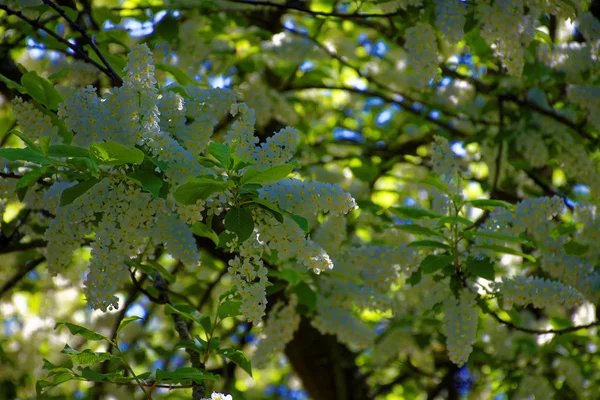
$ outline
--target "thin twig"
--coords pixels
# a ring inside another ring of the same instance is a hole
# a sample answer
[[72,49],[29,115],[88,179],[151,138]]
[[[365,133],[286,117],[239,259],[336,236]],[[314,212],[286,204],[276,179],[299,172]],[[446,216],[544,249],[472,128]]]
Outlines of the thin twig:
[[28,273],[32,271],[44,261],[45,261],[45,257],[40,257],[40,258],[33,260],[27,262],[24,268],[2,285],[0,289],[0,299],[4,295],[21,281]]
[[249,0],[227,0],[228,2],[256,6],[264,6],[287,10],[297,11],[303,13],[308,14],[312,16],[341,18],[352,19],[382,18],[386,18],[403,15],[406,12],[400,9],[390,13],[348,13],[328,12],[316,11],[306,8],[288,3],[284,4],[269,2],[271,1]]
[[68,47],[81,57],[84,61],[93,65],[112,79],[113,77],[111,71],[94,60],[89,57],[80,47],[70,42],[35,20],[30,19],[21,12],[10,8],[8,6],[0,4],[0,10],[4,11],[9,15],[14,15],[27,23],[34,28],[39,29],[45,32],[61,43]]
[[52,8],[62,17],[74,28],[77,30],[91,47],[98,57],[106,67],[106,69],[109,73],[109,75],[115,86],[121,86],[123,83],[122,79],[111,66],[102,53],[98,48],[95,42],[92,37],[90,37],[87,31],[69,17],[59,6],[55,4],[50,0],[42,0],[44,3]]
[[510,321],[507,321],[501,318],[496,312],[490,311],[490,315],[500,323],[519,331],[534,334],[554,334],[559,335],[593,327],[600,326],[600,319],[585,325],[574,326],[566,328],[560,329],[551,329],[541,330],[522,327],[516,325]]

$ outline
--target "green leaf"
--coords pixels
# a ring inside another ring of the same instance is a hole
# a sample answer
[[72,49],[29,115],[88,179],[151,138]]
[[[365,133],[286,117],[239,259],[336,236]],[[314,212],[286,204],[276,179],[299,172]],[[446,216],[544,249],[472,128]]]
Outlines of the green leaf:
[[93,159],[86,157],[73,157],[66,160],[66,162],[78,170],[84,172],[91,174],[95,178],[100,178],[100,170],[98,165]]
[[100,382],[105,380],[108,378],[103,374],[92,370],[88,367],[86,367],[82,369],[81,374],[82,377],[89,381],[93,381]]
[[294,167],[290,164],[285,164],[264,168],[266,169],[258,169],[253,167],[249,168],[246,172],[242,177],[240,181],[241,184],[251,184],[251,183],[264,185],[265,184],[275,182],[287,177],[292,171]]
[[309,228],[308,221],[307,219],[301,216],[284,211],[285,216],[286,215],[296,222],[301,229],[305,232],[309,232]]
[[138,316],[130,316],[132,317],[127,317],[122,319],[116,332],[117,336],[121,333],[120,332],[124,330],[127,326],[133,322],[144,319]]
[[0,157],[2,157],[12,161],[22,161],[31,162],[43,165],[46,165],[51,163],[41,152],[32,150],[33,149],[27,148],[23,149],[19,148],[0,148]]
[[165,304],[165,314],[178,314],[197,323],[207,332],[211,332],[212,328],[211,320],[209,316],[201,314],[198,310],[191,306],[187,304],[177,304],[173,305]]
[[351,170],[354,176],[360,180],[366,182],[372,182],[376,180],[379,176],[379,169],[376,165],[372,163],[368,164],[364,164],[356,167],[350,167]]
[[509,242],[526,244],[531,246],[531,242],[527,239],[516,236],[502,234],[494,232],[474,231],[472,233],[473,237],[477,236],[491,239],[501,241]]
[[183,367],[171,372],[160,369],[156,370],[156,382],[169,381],[173,383],[183,383],[190,381],[200,384],[207,380],[219,382],[219,376],[205,371],[204,370],[190,367]]
[[494,265],[489,258],[485,258],[481,260],[473,259],[468,260],[466,264],[467,269],[474,275],[483,278],[487,280],[494,281],[495,275]]
[[422,240],[420,241],[414,241],[409,244],[408,243],[408,247],[412,247],[417,248],[421,247],[434,248],[438,248],[448,250],[451,248],[448,245],[437,241],[427,240]]
[[167,64],[159,63],[155,65],[156,69],[161,70],[168,73],[172,75],[175,80],[182,86],[193,85],[198,84],[194,80],[181,69],[177,67]]
[[453,225],[454,224],[461,224],[467,226],[471,226],[474,222],[466,218],[459,216],[448,216],[440,219],[437,224],[438,227],[442,227],[447,224]]
[[73,136],[73,132],[66,127],[64,120],[59,118],[56,114],[48,111],[47,116],[49,113],[53,126],[58,128],[58,135],[63,139],[63,143],[68,145],[72,142]]
[[248,166],[256,164],[255,163],[255,161],[251,158],[239,156],[238,154],[234,153],[230,156],[233,160],[233,167],[232,167],[234,171],[238,171]]
[[208,147],[208,153],[217,159],[219,163],[218,165],[224,169],[228,169],[232,163],[230,158],[231,152],[228,146],[219,143],[211,142]]
[[422,275],[422,273],[420,269],[418,269],[415,271],[407,278],[406,283],[413,286],[417,284],[421,281]]
[[590,245],[580,243],[574,240],[571,240],[563,245],[566,254],[570,255],[574,255],[578,256],[582,255],[588,251],[590,247]]
[[40,149],[45,156],[48,156],[49,147],[50,145],[51,137],[47,136],[43,137],[41,137],[39,141],[40,143]]
[[283,223],[284,220],[283,217],[282,211],[273,203],[267,200],[262,199],[258,198],[254,198],[253,200],[252,198],[252,203],[259,205],[259,207],[265,210],[277,220],[278,222]]
[[394,228],[398,229],[398,230],[417,235],[430,236],[444,237],[444,235],[429,228],[414,224],[405,224],[403,225],[395,225]]
[[201,222],[198,222],[193,225],[192,229],[194,234],[198,236],[207,238],[213,241],[216,246],[220,245],[219,244],[219,238],[217,234],[210,228],[205,224]]
[[181,340],[175,344],[173,348],[176,349],[182,348],[194,350],[201,354],[205,352],[206,348],[206,342],[202,341],[203,342],[192,340]]
[[78,351],[72,348],[67,344],[61,352],[62,353],[66,354],[76,363],[84,365],[91,365],[110,360],[119,360],[120,358],[109,353],[105,352],[94,352],[90,349],[86,349],[82,351]]
[[299,305],[303,305],[307,308],[309,313],[310,313],[316,310],[317,302],[317,296],[313,289],[305,282],[301,282],[292,288],[292,292],[296,294],[298,298]]
[[229,317],[235,317],[241,315],[240,310],[241,302],[236,300],[227,300],[220,304],[217,310],[217,314],[220,319],[223,319]]
[[89,149],[92,156],[99,164],[108,165],[142,164],[144,157],[144,153],[140,150],[136,148],[130,148],[114,142],[108,141],[110,142],[99,143],[92,143]]
[[234,186],[233,181],[220,181],[204,177],[202,178],[197,178],[178,187],[173,194],[174,197],[180,204],[189,205],[195,204],[199,200],[205,200],[212,194],[225,191],[226,189]]
[[479,199],[477,200],[473,200],[466,202],[477,208],[483,209],[491,211],[498,207],[506,208],[514,212],[515,206],[508,202],[500,200],[486,199]]
[[22,75],[21,80],[21,84],[27,91],[27,93],[39,103],[51,110],[57,110],[59,105],[64,100],[54,85],[48,79],[41,77],[34,71],[30,71]]
[[46,359],[43,359],[43,366],[42,368],[47,370],[62,369],[69,369],[73,368],[73,362],[69,359],[62,363],[58,365],[52,363]]
[[280,271],[274,270],[269,270],[268,275],[274,277],[284,280],[292,284],[292,285],[296,285],[306,278],[306,272],[298,269],[292,268],[285,268]]
[[45,175],[48,170],[48,165],[43,167],[34,169],[28,172],[17,182],[16,187],[17,189],[26,188],[31,186],[36,183],[39,179]]
[[227,213],[224,220],[224,224],[227,230],[235,233],[238,237],[239,243],[241,243],[248,239],[252,234],[254,230],[254,223],[250,209],[236,207],[230,209]]
[[150,268],[155,271],[159,273],[158,274],[165,279],[171,284],[176,282],[176,277],[170,272],[162,265],[160,263],[153,260],[147,260],[142,263],[142,265],[146,265],[150,267]]
[[513,322],[515,325],[520,326],[521,322],[521,317],[519,312],[513,307],[511,309],[507,310],[506,311],[509,316],[510,316],[511,322]]
[[451,264],[454,260],[456,256],[450,255],[429,255],[421,261],[420,267],[423,273],[427,274],[431,274],[437,271],[442,269]]
[[249,358],[241,351],[237,349],[229,348],[223,349],[217,349],[217,353],[222,355],[233,362],[241,368],[246,372],[252,377],[252,373],[251,364]]
[[40,151],[39,147],[34,144],[34,142],[21,132],[17,130],[14,129],[10,131],[6,134],[8,135],[12,134],[18,137],[26,144],[28,148],[37,152],[39,152]]
[[223,248],[227,248],[227,243],[231,243],[233,241],[237,238],[237,235],[231,232],[227,231],[223,231],[219,236],[219,247]]
[[403,218],[416,219],[436,219],[441,218],[444,216],[435,212],[422,208],[411,207],[405,206],[401,206],[399,207],[390,207],[389,210],[396,215]]
[[61,207],[70,204],[83,194],[94,186],[102,180],[95,178],[91,178],[87,180],[79,183],[64,190],[61,195],[60,204]]
[[133,179],[140,183],[143,191],[151,193],[155,198],[159,198],[160,190],[164,182],[161,176],[153,172],[143,171],[138,170],[127,174],[128,177]]
[[523,257],[532,262],[535,262],[536,260],[532,255],[526,254],[522,252],[508,247],[496,245],[479,245],[477,246],[473,246],[473,249],[486,249],[501,253],[509,254]]
[[39,399],[44,397],[39,397],[48,390],[62,383],[70,381],[76,379],[72,372],[64,372],[54,376],[52,382],[45,380],[41,380],[36,382],[36,393]]
[[2,74],[0,74],[0,81],[4,82],[7,86],[9,88],[14,89],[20,92],[21,93],[26,93],[26,90],[23,86],[16,82],[8,78]]
[[48,151],[48,155],[51,157],[61,158],[80,157],[85,157],[89,158],[90,154],[88,150],[84,148],[76,146],[68,145],[51,145]]
[[52,74],[49,77],[48,75],[48,80],[53,81],[57,81],[66,77],[74,70],[71,68],[64,68],[59,71],[59,72]]
[[107,340],[106,337],[96,332],[90,330],[84,327],[67,322],[59,322],[55,324],[54,330],[61,326],[66,326],[70,330],[71,334],[81,336],[88,340],[96,341],[103,340]]

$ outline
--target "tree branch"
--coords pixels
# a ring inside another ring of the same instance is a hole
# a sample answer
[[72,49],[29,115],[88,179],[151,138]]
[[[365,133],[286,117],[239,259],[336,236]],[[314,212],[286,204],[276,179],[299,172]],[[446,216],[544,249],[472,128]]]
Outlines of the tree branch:
[[32,271],[44,261],[45,261],[45,257],[40,257],[40,258],[33,260],[27,262],[24,269],[20,271],[6,282],[0,288],[0,298],[6,294],[10,290],[20,282],[28,273]]
[[48,5],[52,8],[73,27],[80,33],[85,40],[92,48],[95,53],[106,67],[106,71],[113,82],[113,86],[120,86],[124,83],[121,78],[112,67],[98,48],[95,42],[92,37],[90,37],[87,31],[69,17],[59,6],[55,4],[50,0],[42,0],[44,4]]
[[[96,61],[92,59],[78,46],[70,42],[54,32],[54,31],[46,27],[42,24],[35,20],[30,19],[21,12],[10,8],[8,6],[0,4],[0,10],[4,11],[9,15],[13,15],[24,21],[34,28],[39,29],[45,32],[61,43],[68,47],[81,57],[84,61],[93,65],[112,79],[114,78],[110,70],[96,62]],[[121,78],[118,79],[122,82]]]
[[275,3],[269,1],[251,0],[227,0],[228,2],[255,6],[264,6],[287,10],[296,11],[318,17],[330,17],[352,19],[383,18],[405,15],[405,11],[399,9],[399,10],[389,13],[359,13],[361,12],[351,13],[325,12],[312,10],[296,5],[288,3],[283,4]]
[[597,320],[591,323],[584,325],[574,326],[566,328],[560,329],[551,329],[541,330],[522,327],[516,325],[510,321],[507,321],[501,318],[496,312],[490,311],[490,315],[500,323],[505,325],[516,330],[528,333],[535,334],[554,334],[559,335],[593,327],[600,326],[600,320]]

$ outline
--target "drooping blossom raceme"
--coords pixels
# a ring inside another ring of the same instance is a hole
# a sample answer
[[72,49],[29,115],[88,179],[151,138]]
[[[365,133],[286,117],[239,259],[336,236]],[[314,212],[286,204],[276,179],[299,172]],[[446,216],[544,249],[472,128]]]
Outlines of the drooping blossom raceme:
[[499,282],[495,284],[496,289],[503,295],[505,309],[511,308],[513,303],[521,305],[532,304],[538,308],[561,306],[563,305],[569,307],[583,303],[583,296],[576,290],[557,281],[551,281],[543,278],[516,276],[511,278],[504,278]]
[[300,317],[296,312],[296,307],[298,303],[298,299],[296,295],[291,295],[288,305],[281,302],[276,303],[271,310],[267,319],[258,344],[254,353],[252,360],[253,367],[259,369],[265,368],[272,359],[283,351],[285,347],[292,339],[295,332],[298,328],[300,321]]
[[443,304],[444,317],[443,324],[443,332],[447,338],[447,348],[449,355],[451,361],[459,366],[467,362],[469,356],[476,338],[476,333],[479,314],[479,309],[476,304],[476,294],[468,290],[462,290],[458,299],[451,295]]
[[428,24],[419,22],[414,26],[406,30],[406,42],[405,47],[408,53],[409,58],[414,70],[415,79],[414,84],[416,88],[425,88],[431,80],[437,78],[438,60],[437,40],[434,29]]

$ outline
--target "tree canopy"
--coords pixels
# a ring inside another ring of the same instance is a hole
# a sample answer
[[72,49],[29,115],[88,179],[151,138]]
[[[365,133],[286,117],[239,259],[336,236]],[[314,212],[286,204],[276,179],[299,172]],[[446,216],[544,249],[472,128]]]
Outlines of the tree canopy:
[[600,390],[600,368],[597,308],[600,298],[600,215],[597,220],[600,191],[600,4],[586,0],[139,0],[0,0],[0,321],[0,399],[373,399],[596,399]]

